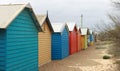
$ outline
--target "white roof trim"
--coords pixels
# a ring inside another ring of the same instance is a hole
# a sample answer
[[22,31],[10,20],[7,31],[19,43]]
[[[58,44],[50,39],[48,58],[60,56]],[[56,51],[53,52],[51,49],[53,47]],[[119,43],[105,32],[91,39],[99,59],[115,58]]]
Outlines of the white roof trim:
[[81,28],[77,26],[77,30],[79,30]]
[[81,35],[87,35],[88,29],[86,28],[81,28]]
[[54,32],[62,33],[65,27],[65,23],[52,23],[52,25]]
[[[31,8],[31,6],[28,2],[28,4],[12,4],[4,5],[0,5],[0,28],[4,28],[3,29],[7,28],[10,23],[17,17],[15,16],[19,16],[18,15],[25,7],[30,8]],[[4,15],[4,19],[3,17]]]
[[47,17],[47,15],[37,15],[37,18],[39,22],[40,26],[42,26],[44,22]]
[[32,8],[32,7],[29,2],[28,4],[27,2],[26,7],[28,8]]
[[65,24],[67,24],[69,31],[73,31],[75,26],[76,26],[77,29],[76,23],[74,22],[68,22]]
[[92,33],[93,35],[93,31],[91,30],[89,30],[91,35]]

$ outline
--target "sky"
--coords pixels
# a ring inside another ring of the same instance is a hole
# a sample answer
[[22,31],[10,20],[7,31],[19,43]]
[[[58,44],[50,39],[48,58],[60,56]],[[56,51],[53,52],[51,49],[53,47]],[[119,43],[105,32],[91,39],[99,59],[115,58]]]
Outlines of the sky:
[[95,27],[95,25],[101,24],[101,21],[106,21],[107,23],[107,15],[111,9],[111,0],[0,0],[0,4],[19,3],[25,3],[29,2],[32,6],[35,13],[38,14],[46,14],[47,10],[48,12],[48,14],[51,22],[62,22],[60,23],[69,22],[75,22],[79,27],[81,24],[81,14],[83,14],[83,27],[87,27],[91,29],[94,29]]

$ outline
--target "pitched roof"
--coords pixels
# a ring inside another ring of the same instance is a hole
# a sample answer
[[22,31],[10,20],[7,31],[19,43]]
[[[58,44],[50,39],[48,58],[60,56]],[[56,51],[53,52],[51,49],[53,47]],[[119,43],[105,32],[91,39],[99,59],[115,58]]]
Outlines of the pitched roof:
[[80,34],[81,32],[81,28],[77,26],[77,32],[78,30]]
[[81,33],[81,27],[77,26],[77,31],[78,29]]
[[79,30],[81,28],[77,26],[77,30]]
[[39,22],[39,25],[42,26],[46,20],[46,22],[47,22],[49,27],[52,32],[54,32],[53,28],[52,27],[51,23],[48,17],[48,13],[47,15],[37,15],[37,18]]
[[42,26],[47,16],[48,15],[37,15],[37,18],[39,22],[40,26]]
[[88,31],[88,28],[81,28],[81,35],[87,35]]
[[89,30],[90,34],[93,34],[93,31],[91,30]]
[[65,26],[65,23],[52,23],[52,25],[54,32],[59,32],[60,33],[64,30]]
[[[0,28],[4,28],[3,29],[7,28],[10,24],[19,14],[20,12],[21,14],[21,12],[24,8],[28,8],[32,11],[33,15],[34,18],[37,23],[38,23],[38,22],[32,9],[31,5],[29,3],[27,4],[12,4],[0,5]],[[41,30],[40,26],[39,29],[40,30]]]
[[69,31],[73,31],[75,26],[76,26],[76,23],[74,22],[69,22],[65,23],[67,24]]

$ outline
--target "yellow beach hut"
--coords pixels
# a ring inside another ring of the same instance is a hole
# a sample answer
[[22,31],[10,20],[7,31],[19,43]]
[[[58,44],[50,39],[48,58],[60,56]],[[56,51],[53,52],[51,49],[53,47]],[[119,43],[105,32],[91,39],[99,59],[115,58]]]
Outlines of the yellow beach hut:
[[51,23],[48,17],[48,13],[47,15],[37,15],[37,18],[43,31],[44,32],[39,32],[38,35],[38,51],[39,49],[38,54],[38,60],[39,64],[38,62],[39,66],[40,66],[47,63],[51,61],[51,35],[53,31]]
[[88,28],[81,28],[81,35],[82,45],[82,49],[87,49],[88,47],[88,40],[87,37],[88,39],[88,35],[89,33]]

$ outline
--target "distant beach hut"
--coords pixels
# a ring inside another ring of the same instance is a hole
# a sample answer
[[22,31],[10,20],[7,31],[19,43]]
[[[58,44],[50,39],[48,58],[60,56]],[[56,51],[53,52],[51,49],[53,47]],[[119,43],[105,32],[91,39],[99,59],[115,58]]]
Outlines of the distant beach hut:
[[44,15],[37,15],[37,18],[43,31],[44,32],[39,32],[38,35],[39,39],[38,37],[39,44],[37,45],[39,45],[38,49],[39,49],[38,55],[39,57],[38,62],[39,60],[39,66],[47,63],[51,61],[51,35],[53,31],[53,29],[51,23],[49,19],[48,14]]
[[75,23],[73,22],[74,23],[70,22],[67,22],[67,24],[69,31],[69,51],[70,55],[76,53],[78,51],[77,42],[77,27]]
[[89,36],[90,42],[90,46],[93,46],[94,44],[94,34],[92,30],[90,30],[90,38]]
[[67,28],[66,24],[62,23],[52,23],[52,26],[54,30],[54,33],[52,33],[52,60],[57,60],[62,59],[68,56],[69,56],[69,35],[68,26]]
[[88,41],[87,38],[88,40],[88,35],[89,33],[88,28],[81,28],[81,35],[82,45],[82,49],[86,49],[88,46]]
[[77,31],[77,43],[78,51],[81,51],[82,49],[82,45],[81,34],[81,30],[78,26]]
[[30,4],[9,4],[7,5],[0,5],[0,71],[38,71],[38,31],[41,31],[41,29],[34,13]]

